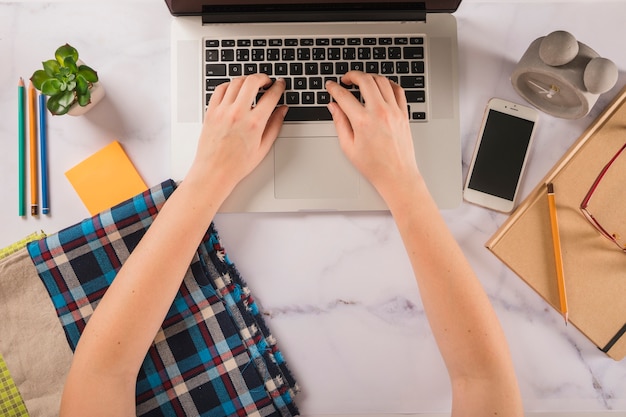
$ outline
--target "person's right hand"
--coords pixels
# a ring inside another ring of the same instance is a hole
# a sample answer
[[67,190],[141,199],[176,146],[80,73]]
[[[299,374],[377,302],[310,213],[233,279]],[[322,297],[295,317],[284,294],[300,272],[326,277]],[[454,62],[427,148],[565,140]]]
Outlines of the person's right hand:
[[335,82],[327,82],[326,87],[335,101],[327,105],[333,117],[341,146],[347,157],[355,166],[374,186],[383,197],[395,189],[396,185],[419,177],[419,171],[415,160],[414,149],[408,119],[407,103],[403,89],[383,76],[368,74],[357,71],[350,71],[342,77],[342,83],[349,85],[353,84],[358,85],[365,104],[360,103],[350,92]]

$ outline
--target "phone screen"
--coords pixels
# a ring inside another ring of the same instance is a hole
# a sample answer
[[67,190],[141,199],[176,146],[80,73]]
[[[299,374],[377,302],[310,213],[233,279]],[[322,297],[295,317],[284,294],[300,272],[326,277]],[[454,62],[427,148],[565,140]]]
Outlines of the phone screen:
[[482,138],[468,185],[469,188],[512,201],[514,200],[516,189],[535,122],[490,109],[487,118]]

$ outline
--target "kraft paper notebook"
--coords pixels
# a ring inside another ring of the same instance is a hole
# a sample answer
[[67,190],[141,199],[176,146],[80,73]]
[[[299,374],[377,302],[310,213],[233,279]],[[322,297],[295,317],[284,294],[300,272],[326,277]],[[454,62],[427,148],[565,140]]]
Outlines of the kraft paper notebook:
[[[626,265],[626,253],[599,232],[582,213],[580,205],[602,170],[626,143],[626,87],[590,126],[563,157],[491,238],[485,245],[489,249],[553,307],[559,311],[559,298],[551,233],[546,184],[552,181],[555,190],[570,322],[611,358],[619,361],[626,356]],[[614,190],[613,198],[617,200],[617,204],[596,204],[595,210],[609,209],[608,216],[620,216],[612,219],[602,219],[609,224],[622,224],[626,213],[611,214],[610,208],[620,204],[626,209],[626,165],[623,161],[613,167],[614,173],[603,178],[602,186]],[[606,195],[599,194],[599,198],[606,199]]]
[[73,186],[92,216],[108,209],[144,191],[148,188],[118,141],[114,141],[66,172],[66,176]]

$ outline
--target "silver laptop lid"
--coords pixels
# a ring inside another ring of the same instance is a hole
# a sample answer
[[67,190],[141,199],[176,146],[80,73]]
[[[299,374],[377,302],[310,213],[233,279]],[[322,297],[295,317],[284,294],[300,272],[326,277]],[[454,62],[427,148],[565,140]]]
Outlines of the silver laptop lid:
[[462,0],[434,0],[416,1],[410,0],[390,1],[358,0],[344,0],[340,2],[333,0],[319,0],[315,1],[297,0],[268,0],[262,1],[240,0],[165,0],[172,15],[177,16],[202,16],[204,23],[281,22],[360,21],[399,21],[424,20],[427,13],[452,13],[458,8]]

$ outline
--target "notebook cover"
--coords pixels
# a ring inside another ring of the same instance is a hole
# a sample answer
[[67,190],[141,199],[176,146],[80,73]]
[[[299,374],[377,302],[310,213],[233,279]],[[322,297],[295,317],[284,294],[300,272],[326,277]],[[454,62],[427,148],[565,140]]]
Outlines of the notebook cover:
[[519,276],[554,308],[559,311],[559,299],[548,208],[546,183],[554,183],[568,301],[570,323],[576,327],[611,358],[619,361],[626,356],[626,303],[623,298],[626,293],[626,255],[613,243],[604,237],[589,223],[580,210],[580,205],[601,170],[626,142],[626,87],[590,126],[563,157],[489,240],[485,246]]
[[143,192],[148,188],[118,141],[114,141],[66,172],[66,176],[87,208],[91,215],[95,215]]

